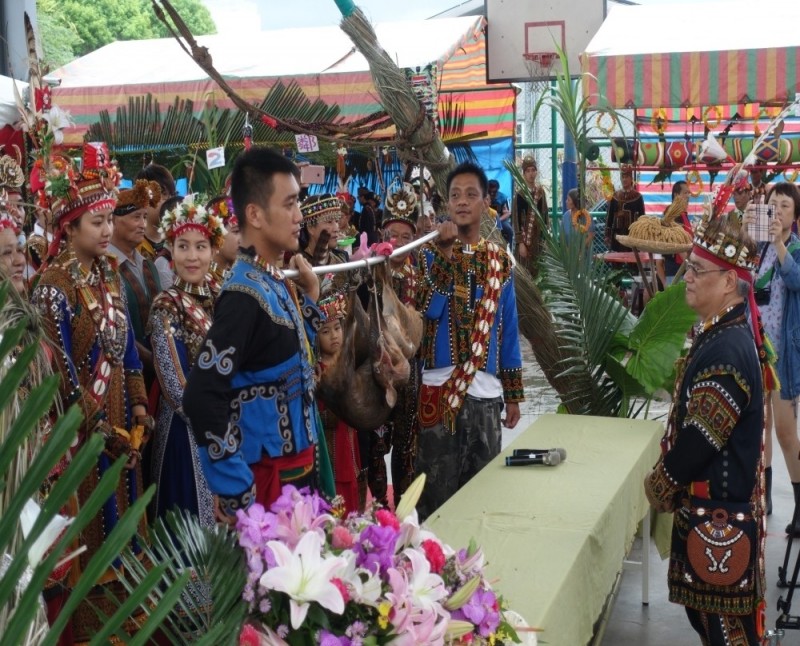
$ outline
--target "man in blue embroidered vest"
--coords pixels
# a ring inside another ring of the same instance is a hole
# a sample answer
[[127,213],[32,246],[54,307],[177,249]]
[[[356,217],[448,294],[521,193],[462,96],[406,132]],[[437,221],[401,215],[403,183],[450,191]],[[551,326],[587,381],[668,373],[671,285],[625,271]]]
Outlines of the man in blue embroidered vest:
[[214,319],[196,363],[189,376],[183,402],[197,440],[201,464],[210,487],[218,502],[218,518],[230,522],[235,519],[235,512],[257,501],[267,506],[277,498],[283,483],[316,487],[315,451],[318,433],[314,394],[313,344],[321,316],[316,306],[320,284],[307,261],[297,254],[289,264],[301,272],[296,285],[304,292],[300,294],[278,268],[285,251],[298,251],[301,217],[299,206],[299,170],[290,160],[266,148],[253,148],[238,157],[232,176],[232,199],[239,222],[242,247],[218,298]]
[[423,371],[418,414],[420,421],[416,471],[427,473],[427,484],[418,505],[419,516],[424,519],[450,497],[501,451],[501,410],[506,409],[505,426],[512,429],[520,419],[519,402],[524,399],[523,392],[517,309],[510,257],[497,244],[481,239],[480,224],[489,209],[488,183],[484,171],[474,164],[464,163],[452,170],[447,181],[448,205],[451,221],[440,224],[440,237],[436,246],[425,247],[421,258],[424,277],[420,285],[420,309],[423,313],[425,326],[422,349]]

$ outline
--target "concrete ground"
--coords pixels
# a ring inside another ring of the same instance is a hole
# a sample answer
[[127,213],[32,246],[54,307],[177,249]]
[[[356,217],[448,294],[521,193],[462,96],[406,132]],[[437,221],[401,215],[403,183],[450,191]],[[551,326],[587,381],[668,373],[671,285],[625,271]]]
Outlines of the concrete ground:
[[[668,560],[662,561],[653,544],[650,555],[650,606],[643,606],[641,602],[641,574],[637,571],[625,569],[622,576],[619,593],[613,606],[601,646],[687,646],[700,644],[699,638],[690,628],[683,608],[669,602],[666,581]],[[767,628],[774,629],[778,615],[777,604],[779,597],[786,597],[789,589],[777,587],[779,565],[783,565],[787,542],[785,527],[791,519],[794,503],[791,485],[785,465],[776,444],[776,458],[773,462],[774,479],[773,490],[773,514],[768,517],[768,529],[766,551],[767,597]],[[800,631],[788,630],[781,641],[774,641],[770,646],[777,644],[784,646],[800,645]],[[790,579],[800,546],[800,539],[795,539],[786,578]],[[800,615],[800,589],[798,589],[790,610],[790,615]],[[637,538],[630,559],[637,561],[641,558],[641,539]]]

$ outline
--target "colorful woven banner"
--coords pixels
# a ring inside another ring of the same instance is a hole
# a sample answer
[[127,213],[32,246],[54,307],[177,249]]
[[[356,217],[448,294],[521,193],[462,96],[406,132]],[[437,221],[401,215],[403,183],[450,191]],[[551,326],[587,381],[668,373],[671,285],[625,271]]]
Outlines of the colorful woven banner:
[[798,74],[800,67],[800,46],[746,50],[641,54],[612,56],[596,55],[583,55],[582,61],[584,92],[593,105],[621,108],[646,108],[733,105],[752,102],[779,103],[793,100],[800,88]]

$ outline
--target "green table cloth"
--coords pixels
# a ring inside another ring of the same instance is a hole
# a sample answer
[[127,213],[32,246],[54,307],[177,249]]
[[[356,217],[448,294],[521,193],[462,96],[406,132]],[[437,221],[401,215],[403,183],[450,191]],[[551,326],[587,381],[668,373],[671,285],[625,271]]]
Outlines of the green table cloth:
[[[544,415],[531,425],[499,456],[433,514],[426,522],[440,538],[455,548],[466,546],[472,537],[484,548],[489,579],[495,581],[494,587],[530,625],[543,629],[539,639],[553,646],[582,646],[591,639],[595,624],[633,540],[638,524],[648,509],[642,482],[658,457],[663,424],[654,421],[566,415]],[[541,466],[505,467],[505,458],[516,448],[548,449],[558,447],[566,449],[567,461],[555,467]]]

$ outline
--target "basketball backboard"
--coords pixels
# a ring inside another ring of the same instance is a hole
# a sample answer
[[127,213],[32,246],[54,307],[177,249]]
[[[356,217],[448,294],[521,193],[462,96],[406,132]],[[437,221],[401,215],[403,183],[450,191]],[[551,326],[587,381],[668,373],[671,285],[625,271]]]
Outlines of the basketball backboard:
[[581,69],[579,57],[602,24],[606,14],[606,0],[485,0],[487,23],[487,82],[521,82],[550,79],[562,71],[556,48],[556,44],[567,54],[570,75],[578,75]]

